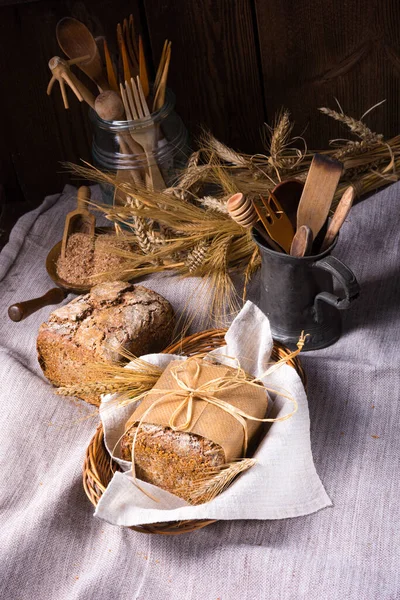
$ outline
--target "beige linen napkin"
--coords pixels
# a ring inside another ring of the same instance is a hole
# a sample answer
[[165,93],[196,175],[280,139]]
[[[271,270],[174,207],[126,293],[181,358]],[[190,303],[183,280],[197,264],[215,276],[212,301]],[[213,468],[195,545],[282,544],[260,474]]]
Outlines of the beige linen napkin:
[[[273,402],[270,417],[280,417],[293,411],[293,403],[283,395],[291,395],[298,402],[298,410],[290,419],[272,424],[255,455],[257,464],[238,477],[227,490],[210,502],[196,506],[189,505],[183,500],[150,484],[140,481],[140,486],[158,498],[157,503],[136,487],[129,472],[130,462],[116,459],[126,472],[115,474],[96,509],[95,515],[113,524],[126,526],[193,519],[279,519],[307,515],[332,504],[316,472],[311,452],[309,415],[306,395],[300,378],[292,367],[284,365],[262,379],[265,386],[278,392],[272,395]],[[260,377],[271,366],[270,357],[273,344],[268,319],[253,303],[247,302],[230,327],[225,337],[226,345],[212,353],[221,362],[235,367],[237,358],[242,368],[255,377]],[[110,405],[113,395],[103,396],[100,412],[105,434],[105,442],[109,451],[115,447],[124,430],[125,423],[134,410],[133,405],[122,408]],[[171,360],[186,360],[175,355],[162,355],[152,354],[141,358],[164,369]]]

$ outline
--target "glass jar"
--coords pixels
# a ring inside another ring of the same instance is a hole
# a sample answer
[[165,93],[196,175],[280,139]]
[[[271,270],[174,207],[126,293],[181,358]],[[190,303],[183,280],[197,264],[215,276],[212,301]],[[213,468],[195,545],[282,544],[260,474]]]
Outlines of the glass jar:
[[[189,154],[189,138],[188,133],[182,121],[174,110],[175,104],[175,95],[167,89],[165,103],[159,110],[153,113],[147,118],[129,121],[106,121],[100,118],[94,110],[90,110],[89,115],[93,130],[92,152],[94,165],[101,170],[118,174],[122,177],[130,172],[133,181],[157,189],[172,186],[187,162]],[[113,203],[113,190],[107,186],[103,186],[103,198],[106,203]]]

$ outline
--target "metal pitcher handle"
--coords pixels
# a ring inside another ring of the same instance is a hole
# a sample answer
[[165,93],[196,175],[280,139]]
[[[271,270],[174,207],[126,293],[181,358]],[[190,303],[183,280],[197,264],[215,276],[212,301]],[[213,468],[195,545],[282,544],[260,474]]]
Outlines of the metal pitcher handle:
[[340,310],[348,309],[353,301],[359,296],[360,287],[354,274],[347,266],[338,259],[330,255],[314,263],[314,268],[319,268],[330,273],[335,278],[339,281],[344,291],[344,297],[340,297],[328,292],[322,292],[317,295],[314,300],[314,307],[316,322],[320,321],[319,307],[318,306],[320,301],[326,302]]

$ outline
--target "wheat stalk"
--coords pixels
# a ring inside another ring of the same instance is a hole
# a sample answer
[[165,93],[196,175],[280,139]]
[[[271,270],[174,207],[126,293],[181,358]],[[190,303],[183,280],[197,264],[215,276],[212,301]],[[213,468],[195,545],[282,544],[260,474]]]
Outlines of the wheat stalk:
[[371,143],[380,143],[383,137],[381,134],[376,134],[361,121],[338,112],[328,108],[322,106],[319,111],[340,122],[346,125],[354,135],[356,135],[362,139]]
[[132,220],[132,228],[136,236],[137,242],[139,247],[142,251],[144,255],[150,255],[153,251],[153,247],[148,238],[147,233],[146,221],[142,218],[134,216]]
[[209,154],[215,152],[218,157],[222,160],[232,164],[236,166],[242,167],[246,167],[247,163],[245,157],[241,154],[235,151],[219,141],[215,137],[210,134],[204,134],[203,139],[204,150]]
[[204,265],[207,258],[208,253],[209,249],[209,245],[207,241],[201,240],[187,255],[185,260],[185,264],[188,268],[190,273],[193,274],[200,269]]
[[124,397],[133,398],[142,393],[152,388],[163,372],[160,368],[132,355],[130,352],[123,348],[119,348],[118,352],[123,360],[129,361],[129,365],[120,363],[113,364],[109,364],[102,362],[94,362],[87,365],[91,376],[80,384],[76,384],[69,386],[60,386],[56,391],[57,395],[68,396],[79,396],[82,394],[99,394],[116,393],[120,397]]
[[198,199],[198,202],[205,207],[211,210],[224,214],[228,215],[228,211],[224,202],[214,197],[210,196],[206,196]]
[[[119,182],[111,175],[94,168],[71,166],[81,176],[114,186],[123,194],[134,199],[131,206],[99,207],[116,226],[130,226],[130,236],[126,234],[126,241],[141,243],[141,252],[133,250],[130,254],[116,249],[115,253],[128,259],[124,270],[107,274],[126,279],[144,276],[148,274],[172,271],[183,276],[190,276],[194,271],[203,278],[204,288],[210,285],[213,292],[213,312],[218,315],[225,305],[230,312],[240,305],[235,294],[231,278],[232,270],[245,274],[245,287],[260,263],[255,251],[256,246],[250,235],[234,222],[225,211],[224,200],[233,193],[240,192],[246,195],[268,194],[279,181],[294,177],[302,181],[306,178],[314,152],[301,151],[292,147],[292,125],[287,111],[282,111],[271,133],[270,155],[249,155],[236,152],[209,135],[203,136],[201,149],[191,155],[188,167],[175,187],[161,192],[135,188],[132,182]],[[344,190],[351,183],[360,196],[398,179],[400,167],[400,135],[385,142],[382,136],[373,132],[361,121],[324,107],[322,113],[345,124],[359,139],[345,141],[321,153],[341,159],[344,165],[342,178],[335,194],[333,209]],[[212,196],[208,195],[203,185],[213,184]],[[155,228],[147,225],[153,221],[157,224]]]
[[195,167],[197,167],[200,159],[201,152],[198,150],[194,152],[193,152],[189,158],[187,166],[188,171],[189,170]]
[[278,117],[275,127],[271,129],[270,144],[269,150],[271,159],[273,164],[278,164],[282,153],[286,149],[293,126],[290,120],[290,115],[288,111],[283,111]]
[[203,180],[207,173],[210,168],[206,165],[202,165],[198,166],[192,166],[183,173],[178,181],[177,186],[185,189],[190,190],[194,186]]
[[244,275],[243,293],[242,300],[243,305],[246,301],[247,297],[247,289],[251,279],[254,274],[261,266],[261,255],[258,246],[256,246],[251,257],[249,262],[246,267]]
[[[254,459],[248,458],[217,467],[203,473],[201,477],[192,483],[187,500],[191,504],[196,505],[211,501],[225,490],[239,474],[251,468],[257,461]],[[176,490],[179,496],[179,491],[187,493],[187,488],[180,489]]]
[[95,382],[96,383],[79,384],[67,386],[62,386],[58,387],[55,391],[56,394],[62,396],[72,396],[79,397],[83,395],[87,395],[92,394],[98,395],[118,392],[120,389],[120,384],[117,382],[110,382],[106,384]]
[[372,143],[368,140],[364,139],[360,141],[349,141],[345,146],[341,148],[333,154],[333,157],[341,161],[348,157],[354,157],[355,155],[362,154],[369,151],[370,149],[376,145],[376,142]]

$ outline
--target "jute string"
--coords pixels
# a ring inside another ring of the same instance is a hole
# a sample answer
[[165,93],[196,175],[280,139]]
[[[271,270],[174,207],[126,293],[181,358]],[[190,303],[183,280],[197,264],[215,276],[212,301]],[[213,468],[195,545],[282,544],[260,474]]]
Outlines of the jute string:
[[[248,447],[248,430],[246,420],[250,420],[264,423],[285,421],[290,418],[296,413],[298,406],[296,399],[289,395],[278,392],[281,396],[290,400],[293,404],[293,410],[289,414],[275,418],[258,418],[251,415],[217,397],[218,392],[222,390],[233,390],[240,386],[246,385],[259,387],[262,379],[268,376],[278,368],[299,354],[304,345],[306,337],[303,331],[297,344],[297,349],[278,361],[257,378],[250,379],[239,363],[235,373],[208,381],[197,387],[197,382],[200,374],[201,368],[196,356],[192,357],[171,369],[171,374],[180,389],[160,389],[154,388],[144,393],[143,397],[150,393],[162,394],[162,397],[154,401],[143,414],[138,423],[132,442],[132,475],[134,484],[144,493],[158,503],[158,499],[142,488],[137,482],[135,466],[135,447],[139,431],[146,418],[156,406],[167,402],[172,398],[181,397],[182,401],[170,416],[168,426],[175,431],[187,431],[190,427],[192,422],[194,402],[198,400],[203,401],[218,407],[228,413],[238,421],[243,429],[243,455],[245,455]],[[195,372],[188,384],[179,376],[183,371],[188,376],[187,365],[194,361],[195,365]],[[179,415],[186,410],[186,421],[182,424],[177,422]],[[266,391],[277,394],[277,390],[263,386]]]

